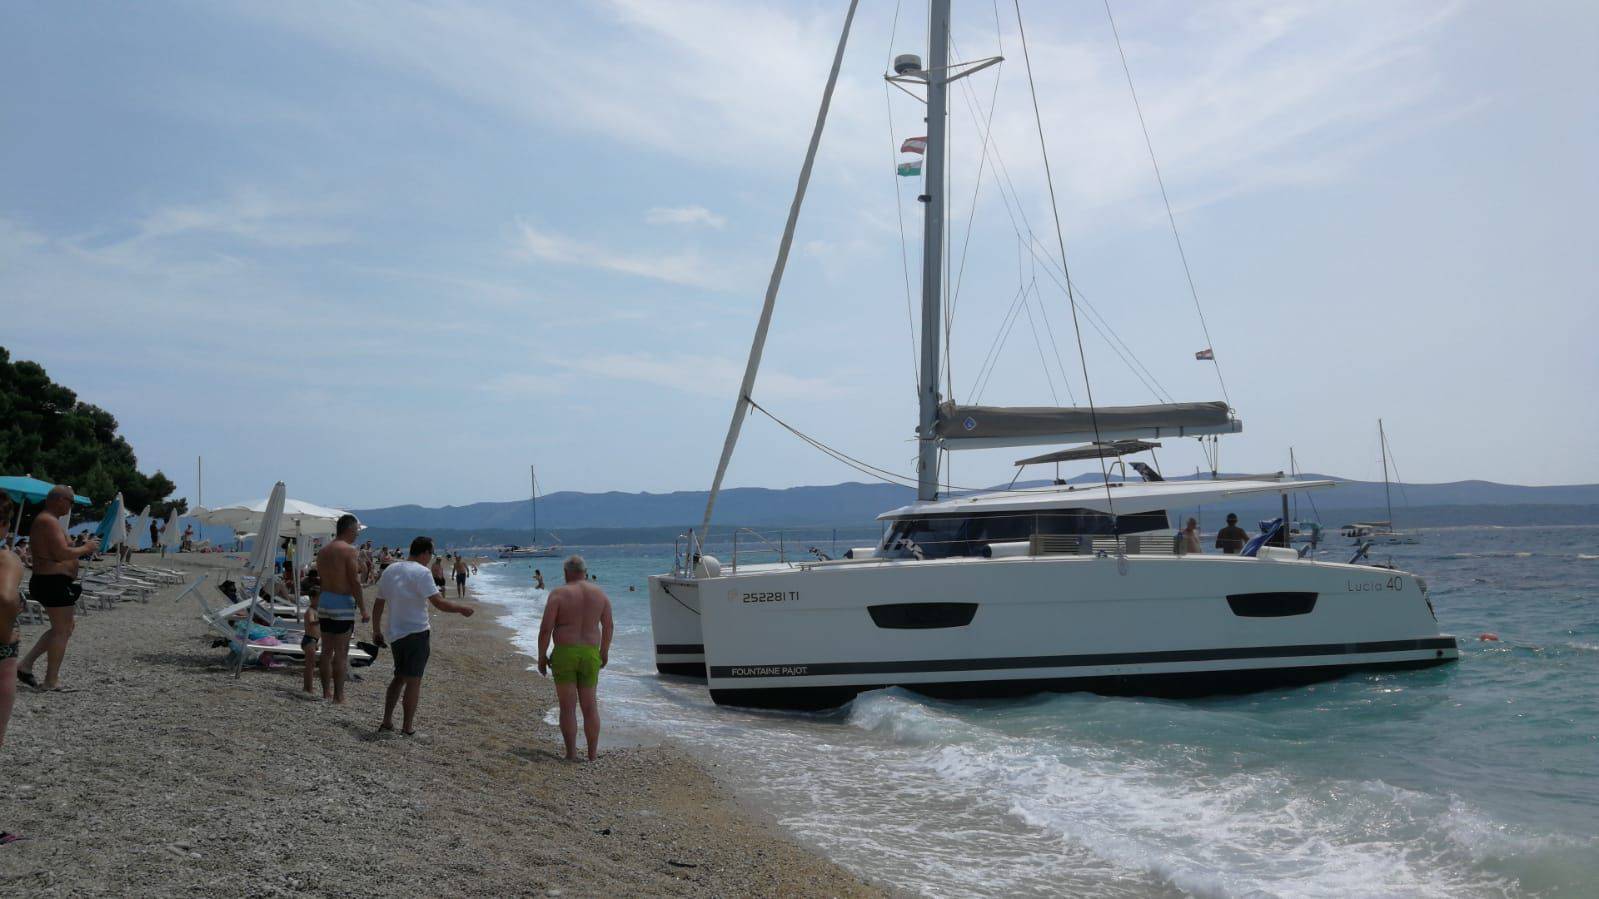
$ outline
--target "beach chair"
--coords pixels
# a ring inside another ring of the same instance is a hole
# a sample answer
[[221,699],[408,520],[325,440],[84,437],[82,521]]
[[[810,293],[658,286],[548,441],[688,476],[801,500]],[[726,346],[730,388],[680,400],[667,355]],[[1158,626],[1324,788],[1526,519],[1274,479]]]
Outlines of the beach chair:
[[[275,628],[274,639],[285,641],[280,643],[268,643],[248,637],[254,611],[263,610],[266,604],[253,597],[215,609],[211,608],[197,589],[208,576],[203,576],[179,594],[177,600],[192,593],[201,607],[201,618],[216,633],[227,640],[234,663],[234,676],[239,678],[245,665],[260,658],[264,653],[304,659],[304,651],[299,642],[304,629]],[[353,647],[348,653],[352,665],[357,661],[370,662],[374,657],[362,650]],[[230,619],[240,613],[245,613],[244,618],[236,623]]]

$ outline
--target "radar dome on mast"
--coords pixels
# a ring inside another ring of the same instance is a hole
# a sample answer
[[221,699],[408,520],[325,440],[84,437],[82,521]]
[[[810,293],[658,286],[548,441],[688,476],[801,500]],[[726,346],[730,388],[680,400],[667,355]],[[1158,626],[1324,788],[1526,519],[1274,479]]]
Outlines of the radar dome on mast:
[[919,55],[911,53],[897,55],[893,62],[894,73],[901,76],[922,73],[922,62]]

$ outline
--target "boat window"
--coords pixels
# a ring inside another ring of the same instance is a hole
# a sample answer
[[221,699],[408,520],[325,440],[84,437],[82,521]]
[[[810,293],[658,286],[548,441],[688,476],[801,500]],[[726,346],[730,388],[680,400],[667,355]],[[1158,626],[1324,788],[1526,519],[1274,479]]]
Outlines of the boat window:
[[888,629],[925,629],[963,627],[970,624],[978,607],[977,603],[934,602],[930,603],[904,603],[873,605],[867,608],[877,627]]
[[1312,592],[1259,592],[1227,595],[1227,601],[1234,614],[1243,617],[1284,617],[1311,613],[1319,594]]
[[1168,530],[1167,512],[1158,510],[1113,517],[1104,513],[1082,509],[1065,509],[1042,513],[1022,512],[997,512],[898,519],[894,521],[880,548],[889,557],[930,559],[979,555],[982,548],[992,543],[1027,541],[1035,534],[1046,536],[1104,536],[1125,535]]

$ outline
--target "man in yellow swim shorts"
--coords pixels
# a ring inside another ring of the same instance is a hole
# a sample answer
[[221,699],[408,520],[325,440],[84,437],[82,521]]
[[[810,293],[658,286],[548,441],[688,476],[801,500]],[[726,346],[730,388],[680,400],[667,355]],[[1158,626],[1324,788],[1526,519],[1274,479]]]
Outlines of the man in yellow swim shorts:
[[[581,556],[573,555],[566,559],[562,569],[566,583],[549,594],[543,614],[538,641],[538,667],[540,674],[552,673],[559,701],[561,729],[567,761],[576,761],[576,712],[581,705],[589,761],[596,759],[601,725],[597,705],[598,672],[606,665],[614,628],[610,600],[597,585],[589,580],[585,562]],[[553,638],[554,652],[547,652]]]

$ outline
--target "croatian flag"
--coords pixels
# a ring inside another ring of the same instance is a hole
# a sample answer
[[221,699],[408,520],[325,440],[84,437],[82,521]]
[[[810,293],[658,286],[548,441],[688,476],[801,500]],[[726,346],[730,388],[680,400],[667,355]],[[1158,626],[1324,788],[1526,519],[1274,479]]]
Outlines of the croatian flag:
[[1196,360],[1207,361],[1214,360],[1214,354],[1212,348],[1207,348],[1195,353]]
[[907,153],[924,154],[926,149],[926,136],[920,137],[912,137],[905,140],[900,148],[900,152]]

